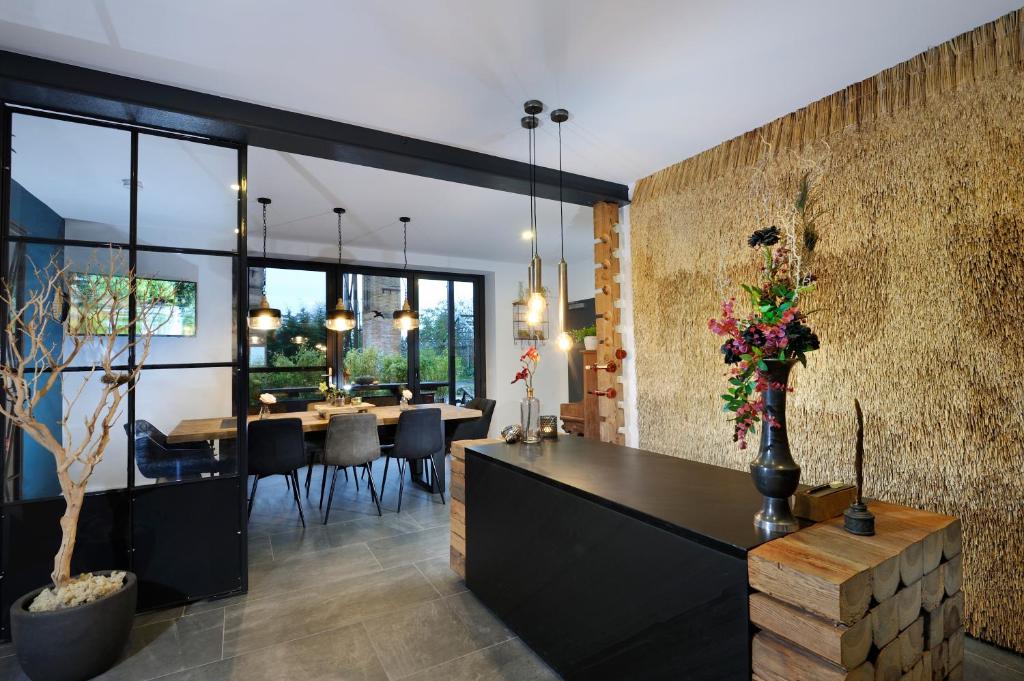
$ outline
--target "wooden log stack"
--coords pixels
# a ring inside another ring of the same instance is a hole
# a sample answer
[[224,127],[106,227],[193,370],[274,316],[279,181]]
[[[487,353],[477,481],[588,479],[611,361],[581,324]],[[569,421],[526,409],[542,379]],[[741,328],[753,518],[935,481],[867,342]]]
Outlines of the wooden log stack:
[[501,439],[478,439],[454,441],[451,446],[451,472],[449,488],[450,506],[450,568],[465,580],[466,530],[465,487],[465,447],[477,444],[493,444],[505,442]]
[[876,535],[866,538],[844,532],[842,517],[824,521],[756,548],[748,556],[751,622],[758,628],[752,643],[752,678],[758,681],[934,681],[963,678],[964,602],[962,591],[961,523],[952,517],[874,501],[868,506],[876,516]]

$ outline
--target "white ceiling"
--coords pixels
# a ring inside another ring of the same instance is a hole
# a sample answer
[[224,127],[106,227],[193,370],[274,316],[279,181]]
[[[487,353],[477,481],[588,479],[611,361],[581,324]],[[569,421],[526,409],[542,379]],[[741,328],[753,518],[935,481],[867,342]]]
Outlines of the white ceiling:
[[[1022,0],[791,0],[771,3],[760,0],[518,0],[410,0],[387,2],[343,0],[178,0],[171,2],[128,0],[5,0],[0,9],[0,48],[437,141],[525,161],[526,134],[519,126],[522,101],[536,96],[552,107],[567,107],[574,117],[563,126],[566,170],[627,183],[759,125],[1016,8]],[[414,251],[521,261],[524,245],[517,240],[527,214],[525,197],[255,149],[250,155],[250,197],[266,193],[274,198],[271,222],[303,240],[334,240],[332,205],[349,207],[352,236],[364,246],[387,247],[401,233],[395,217],[407,213],[415,219],[409,247]],[[572,251],[590,249],[589,210],[567,207]],[[557,232],[557,204],[542,201],[542,254],[551,258]],[[557,165],[555,126],[546,119],[537,140],[541,164]]]

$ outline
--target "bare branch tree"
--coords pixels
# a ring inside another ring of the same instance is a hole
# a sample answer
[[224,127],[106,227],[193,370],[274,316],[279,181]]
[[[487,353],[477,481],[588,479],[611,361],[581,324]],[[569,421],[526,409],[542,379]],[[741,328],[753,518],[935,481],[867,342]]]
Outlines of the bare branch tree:
[[[77,536],[78,521],[89,480],[97,465],[101,462],[128,392],[134,388],[149,354],[152,337],[162,323],[155,320],[153,313],[164,301],[154,297],[138,295],[138,281],[133,270],[125,274],[118,271],[118,249],[111,247],[106,262],[89,267],[93,271],[85,275],[73,273],[56,253],[42,269],[30,262],[34,283],[19,293],[7,279],[0,288],[0,304],[8,311],[3,333],[5,354],[0,369],[3,391],[0,397],[0,413],[54,456],[57,476],[66,507],[61,520],[62,538],[51,577],[56,588],[70,582],[71,562]],[[65,417],[54,425],[36,415],[42,400],[54,390],[64,391],[60,376],[72,366],[85,368],[80,386],[70,395],[61,394]],[[68,419],[93,381],[99,384],[99,396],[93,408],[84,410],[80,430],[71,428]],[[131,349],[136,350],[134,366],[127,366]],[[134,315],[129,305],[135,297]]]

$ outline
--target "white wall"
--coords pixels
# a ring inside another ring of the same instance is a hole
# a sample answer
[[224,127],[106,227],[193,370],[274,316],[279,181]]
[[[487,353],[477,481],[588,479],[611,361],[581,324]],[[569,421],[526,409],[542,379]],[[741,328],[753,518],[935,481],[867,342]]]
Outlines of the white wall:
[[[519,366],[519,358],[524,350],[512,338],[512,303],[518,292],[518,282],[526,283],[526,257],[516,263],[494,260],[453,258],[427,254],[409,253],[409,263],[411,268],[484,275],[486,312],[485,331],[487,397],[497,401],[490,434],[495,437],[505,425],[519,422],[519,402],[525,394],[522,384],[511,385],[511,381]],[[535,395],[540,400],[543,414],[558,414],[560,404],[568,399],[567,357],[551,342],[537,348],[541,355],[541,366],[535,378]],[[271,238],[268,243],[268,255],[281,258],[336,261],[337,255],[335,244],[320,244]],[[344,261],[351,264],[393,266],[402,264],[402,252],[345,247]],[[593,297],[593,262],[570,263],[570,299]],[[545,262],[543,279],[554,295],[557,288],[557,262]],[[557,323],[557,314],[550,310],[552,329]]]

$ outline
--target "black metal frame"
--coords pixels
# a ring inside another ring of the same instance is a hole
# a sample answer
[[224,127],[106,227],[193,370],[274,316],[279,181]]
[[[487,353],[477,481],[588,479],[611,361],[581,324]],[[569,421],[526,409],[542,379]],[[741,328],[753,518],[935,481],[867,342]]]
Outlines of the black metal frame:
[[[337,299],[342,277],[347,274],[407,278],[407,288],[410,304],[414,309],[418,308],[418,283],[421,278],[448,281],[448,308],[449,402],[455,401],[455,359],[454,282],[470,283],[474,285],[474,371],[475,396],[486,397],[485,297],[484,293],[485,279],[484,275],[395,267],[369,266],[321,261],[301,261],[284,258],[249,257],[247,266],[251,268],[269,268],[324,272],[326,276],[326,300],[328,308]],[[265,373],[326,370],[329,365],[338,376],[340,371],[342,334],[330,334],[327,345],[327,365],[323,367],[249,367],[250,373]],[[417,399],[420,395],[418,330],[409,333],[407,383]]]
[[[60,247],[119,248],[127,252],[129,270],[135,272],[138,252],[171,253],[231,258],[235,288],[235,345],[230,351],[232,360],[219,362],[147,364],[144,371],[203,368],[233,368],[232,399],[236,413],[245,413],[248,391],[239,388],[248,384],[248,337],[245,333],[247,310],[247,215],[246,200],[247,148],[229,140],[205,138],[163,130],[145,129],[115,121],[84,118],[59,112],[29,110],[3,101],[0,105],[3,164],[0,193],[0,281],[7,278],[10,243],[46,244]],[[10,234],[11,139],[13,118],[15,114],[125,130],[130,136],[130,213],[128,242],[106,242],[70,239],[59,239]],[[140,134],[171,138],[232,149],[238,158],[237,228],[236,251],[138,244],[138,143]],[[137,486],[135,478],[135,393],[132,389],[126,401],[126,415],[130,430],[127,440],[126,487],[87,493],[86,499],[126,497],[124,501],[128,518],[127,568],[135,569],[134,534],[136,497],[155,489],[181,488],[183,494],[189,494],[188,487],[204,481],[183,481]],[[245,422],[241,418],[236,436],[237,472],[220,476],[217,480],[226,483],[231,477],[243,482],[239,485],[238,510],[239,563],[242,567],[235,588],[216,594],[192,594],[185,599],[224,595],[247,590],[247,525],[243,522],[246,499],[244,482],[247,446]],[[54,497],[27,499],[7,499],[6,490],[0,492],[0,520],[6,521],[11,508],[43,507],[54,502]],[[2,578],[15,559],[9,543],[0,535]],[[9,637],[5,608],[0,626],[0,640]],[[136,364],[135,350],[130,348],[124,370]],[[6,327],[7,309],[0,305],[0,328]],[[133,293],[129,300],[129,314],[134,317],[137,302]],[[175,602],[155,602],[149,598],[149,607],[164,607]],[[0,460],[0,479],[4,479],[7,457]],[[89,367],[68,367],[67,372],[88,371]],[[134,339],[136,331],[133,326],[129,331],[129,341]],[[0,415],[0,431],[8,426]],[[6,337],[0,337],[0,344],[6,344]],[[11,437],[20,438],[20,433],[14,432]]]
[[[0,50],[0,99],[42,109],[75,111],[79,114],[164,130],[169,130],[283,151],[527,195],[531,193],[531,170],[528,164],[455,147],[287,111]],[[564,184],[560,191],[558,170],[537,167],[532,178],[537,196],[587,206],[603,200],[625,205],[630,201],[626,185],[569,173],[560,174]]]

